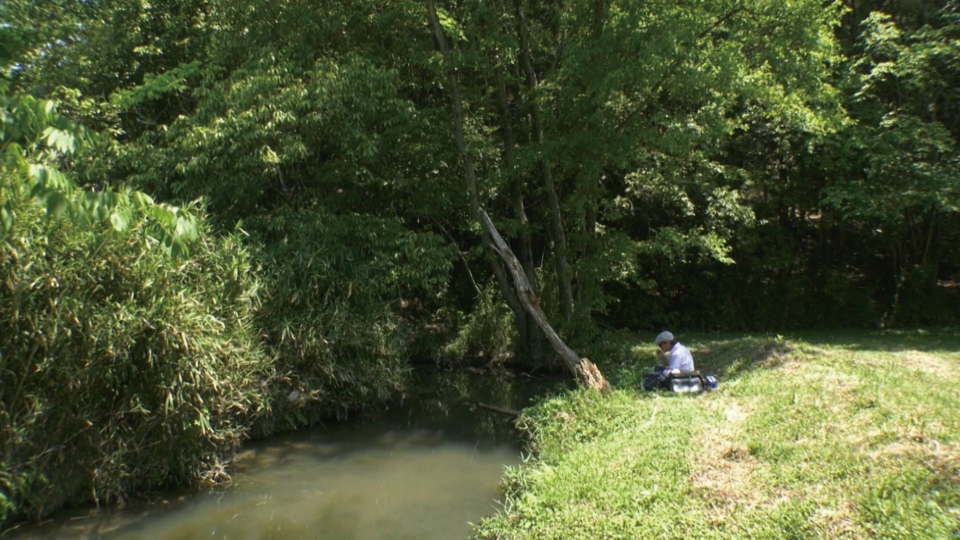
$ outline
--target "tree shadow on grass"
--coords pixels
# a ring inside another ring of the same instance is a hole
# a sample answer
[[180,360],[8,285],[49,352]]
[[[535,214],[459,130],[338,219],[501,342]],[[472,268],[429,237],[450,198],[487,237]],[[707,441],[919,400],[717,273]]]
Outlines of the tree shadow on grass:
[[690,346],[695,359],[695,364],[700,373],[714,375],[724,381],[734,380],[749,372],[762,367],[776,367],[792,348],[790,342],[776,337],[754,337],[750,336],[734,340],[697,341]]
[[825,332],[810,331],[791,333],[787,339],[800,343],[804,343],[818,347],[830,348],[834,347],[857,351],[893,352],[916,351],[927,353],[955,354],[960,353],[960,329],[939,329],[933,330],[918,329],[914,330],[841,331]]

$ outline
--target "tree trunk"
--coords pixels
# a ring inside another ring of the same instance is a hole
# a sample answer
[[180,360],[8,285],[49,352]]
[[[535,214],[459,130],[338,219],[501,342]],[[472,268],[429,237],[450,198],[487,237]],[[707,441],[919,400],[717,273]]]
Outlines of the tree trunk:
[[[566,237],[564,232],[562,215],[552,173],[552,166],[542,154],[543,150],[544,135],[542,126],[540,106],[534,98],[531,111],[534,135],[541,152],[540,160],[550,213],[550,231],[554,246],[554,253],[558,284],[561,310],[566,320],[571,320],[573,312],[573,298],[571,280],[568,269]],[[522,65],[527,77],[528,86],[531,92],[535,92],[539,84],[532,61],[529,41],[526,31],[521,0],[514,0],[518,24],[518,35],[520,39]]]
[[[596,292],[597,284],[591,264],[596,254],[596,235],[601,173],[597,170],[590,178],[586,193],[586,202],[583,243],[581,258],[583,270],[577,274],[578,291],[577,322],[577,330],[581,337],[586,329],[591,317],[593,296]],[[594,41],[598,41],[602,38],[607,10],[606,0],[594,0],[594,11],[591,32],[591,36]]]
[[935,208],[933,213],[925,244],[923,255],[921,260],[923,265],[927,266],[931,264],[931,259],[932,251],[935,239],[935,235],[939,218],[939,209]]
[[[504,81],[503,66],[497,58],[496,75],[498,98],[502,121],[502,129],[504,144],[504,157],[506,169],[512,177],[511,182],[512,201],[515,215],[520,223],[520,259],[532,290],[536,293],[536,279],[533,258],[532,241],[528,219],[524,207],[522,181],[515,166],[513,154],[515,143],[512,127],[508,100]],[[543,363],[542,336],[531,314],[526,313],[527,335],[526,348],[531,362],[535,365]]]
[[[468,188],[472,215],[475,219],[479,219],[479,199],[476,184],[475,169],[473,161],[467,149],[463,127],[462,105],[456,70],[452,66],[448,47],[439,22],[433,0],[427,0],[428,13],[438,46],[442,54],[444,65],[448,69],[451,87],[451,98],[454,110],[455,137],[458,150],[464,163],[465,174]],[[529,340],[526,315],[522,305],[510,286],[502,266],[492,257],[488,257],[488,261],[495,276],[502,295],[514,314],[522,344]],[[483,244],[488,250],[492,248],[491,240],[488,233],[484,230],[481,235]]]
[[577,379],[580,384],[602,393],[607,392],[612,388],[595,364],[586,358],[580,358],[570,347],[566,345],[549,324],[529,283],[519,261],[499,234],[487,213],[481,209],[479,213],[485,228],[492,240],[492,247],[500,256],[512,275],[517,294],[525,309],[532,315],[552,346]]
[[596,255],[596,224],[597,220],[596,201],[598,190],[597,180],[593,180],[588,193],[589,200],[586,210],[585,223],[584,246],[582,252],[582,262],[586,263],[578,274],[578,295],[579,299],[577,323],[577,327],[580,332],[586,329],[585,323],[589,321],[591,317],[593,295],[596,291],[596,283],[590,263]]

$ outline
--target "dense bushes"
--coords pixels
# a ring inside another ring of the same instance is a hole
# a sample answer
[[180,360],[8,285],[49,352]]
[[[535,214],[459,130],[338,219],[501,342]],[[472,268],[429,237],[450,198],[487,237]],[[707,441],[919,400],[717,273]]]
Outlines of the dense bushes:
[[86,500],[115,501],[144,488],[225,480],[230,455],[245,435],[263,435],[385,400],[404,384],[412,332],[403,314],[446,281],[452,257],[437,235],[409,232],[397,221],[311,212],[284,214],[255,224],[261,232],[250,242],[263,266],[255,270],[238,234],[215,238],[201,220],[201,235],[188,260],[170,259],[145,232],[142,221],[123,236],[107,229],[50,221],[40,207],[24,203],[0,253],[0,370],[0,441],[3,449],[0,482],[0,522],[17,516],[38,518],[63,505]]
[[403,385],[413,333],[405,315],[422,308],[430,292],[443,291],[451,265],[451,254],[438,235],[408,231],[400,221],[360,215],[335,215],[321,209],[299,211],[281,210],[270,217],[251,220],[251,229],[256,231],[253,243],[260,246],[258,256],[263,265],[263,305],[256,315],[267,344],[277,357],[277,368],[284,382],[282,402],[290,413],[268,418],[256,429],[260,432],[275,430],[280,419],[290,427],[333,414],[340,415],[369,403],[383,401]]
[[0,439],[4,450],[0,486],[0,522],[14,515],[39,517],[64,504],[90,499],[111,502],[143,488],[226,479],[223,467],[244,435],[263,435],[385,400],[403,385],[413,332],[403,313],[422,308],[428,291],[441,290],[451,265],[450,251],[436,234],[409,232],[399,221],[357,216],[334,216],[321,211],[290,212],[255,221],[252,245],[262,266],[251,269],[251,257],[238,234],[216,238],[201,220],[200,237],[187,260],[171,259],[146,232],[143,218],[122,236],[104,227],[53,221],[33,202],[22,200],[0,256],[0,363],[4,382],[0,391]]
[[474,309],[466,314],[458,312],[450,317],[457,328],[457,334],[438,349],[437,358],[439,363],[454,365],[463,364],[479,358],[491,363],[502,361],[509,357],[517,341],[518,337],[513,314],[501,299],[495,284],[491,283],[482,289],[477,296]]
[[233,235],[218,240],[206,235],[194,245],[191,259],[178,262],[169,259],[144,232],[142,220],[124,237],[103,228],[78,227],[68,222],[49,222],[41,208],[27,204],[0,247],[0,436],[0,522],[17,515],[39,517],[64,504],[84,500],[115,501],[136,490],[156,486],[221,480],[222,466],[240,441],[251,418],[266,406],[264,389],[273,370],[271,359],[262,353],[251,324],[258,286],[251,274],[248,254]]
[[402,385],[411,333],[401,310],[444,288],[452,256],[436,234],[410,232],[401,221],[310,210],[288,210],[251,221],[256,235],[248,242],[243,233],[213,234],[204,214],[157,204],[144,194],[124,188],[79,188],[60,170],[70,167],[83,132],[57,115],[55,103],[17,94],[2,94],[5,128],[0,134],[0,410],[0,523],[22,517],[39,518],[66,504],[87,500],[110,502],[146,488],[228,480],[225,467],[241,440],[385,400]]

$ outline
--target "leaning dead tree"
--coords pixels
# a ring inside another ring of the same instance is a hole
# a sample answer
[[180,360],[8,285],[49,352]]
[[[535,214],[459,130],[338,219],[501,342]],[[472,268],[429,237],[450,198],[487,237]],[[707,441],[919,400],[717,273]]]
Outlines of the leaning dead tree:
[[527,278],[522,265],[498,232],[488,214],[481,208],[478,213],[492,241],[491,247],[503,260],[512,275],[517,295],[524,308],[534,319],[551,345],[581,384],[602,393],[608,391],[611,387],[595,364],[586,358],[580,358],[570,347],[566,345],[549,324],[540,306],[537,298]]

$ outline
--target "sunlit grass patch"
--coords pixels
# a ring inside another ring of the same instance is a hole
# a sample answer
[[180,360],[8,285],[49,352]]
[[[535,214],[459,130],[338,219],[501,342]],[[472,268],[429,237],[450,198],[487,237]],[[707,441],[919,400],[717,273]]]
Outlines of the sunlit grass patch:
[[609,374],[619,391],[603,399],[580,391],[540,405],[527,413],[523,422],[535,435],[535,460],[507,474],[507,501],[501,513],[479,525],[481,538],[950,538],[960,534],[960,380],[955,377],[957,341],[952,335],[917,341],[899,336],[847,335],[835,346],[825,339],[748,338],[744,339],[689,339],[699,369],[720,375],[721,389],[698,397],[635,391],[644,362],[640,361]]
[[[509,496],[503,512],[484,526],[523,532],[522,538],[609,538],[620,530],[642,529],[653,535],[676,526],[675,519],[647,519],[651,516],[678,516],[683,513],[682,503],[687,489],[688,465],[682,457],[684,446],[703,420],[703,413],[692,400],[677,396],[639,396],[632,392],[621,392],[603,399],[582,391],[554,400],[537,407],[523,422],[538,431],[539,459],[535,465],[510,469],[504,482]],[[707,527],[699,520],[691,520],[686,527]],[[664,424],[672,427],[663,431]]]

